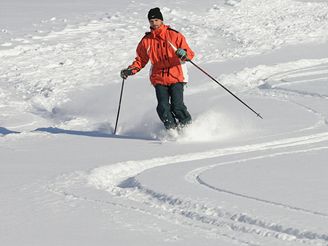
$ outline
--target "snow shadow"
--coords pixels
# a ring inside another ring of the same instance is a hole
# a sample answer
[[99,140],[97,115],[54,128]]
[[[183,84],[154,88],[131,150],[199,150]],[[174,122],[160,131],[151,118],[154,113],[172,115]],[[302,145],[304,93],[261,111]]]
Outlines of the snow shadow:
[[3,135],[15,134],[19,134],[21,132],[13,131],[12,131],[6,128],[2,127],[0,127],[0,134]]
[[114,135],[113,133],[109,133],[98,131],[87,131],[71,130],[67,130],[59,128],[53,127],[49,127],[47,128],[38,128],[33,132],[45,132],[53,134],[64,134],[82,136],[90,137],[105,138],[127,139],[144,140],[154,140],[153,138],[149,138],[140,136],[118,135]]

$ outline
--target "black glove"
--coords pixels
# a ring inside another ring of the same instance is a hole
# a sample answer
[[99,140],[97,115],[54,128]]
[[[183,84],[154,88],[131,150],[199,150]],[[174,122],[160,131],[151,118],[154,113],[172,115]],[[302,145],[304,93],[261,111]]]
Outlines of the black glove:
[[121,70],[120,75],[122,79],[127,79],[128,77],[129,76],[134,74],[132,69],[131,68],[128,68]]

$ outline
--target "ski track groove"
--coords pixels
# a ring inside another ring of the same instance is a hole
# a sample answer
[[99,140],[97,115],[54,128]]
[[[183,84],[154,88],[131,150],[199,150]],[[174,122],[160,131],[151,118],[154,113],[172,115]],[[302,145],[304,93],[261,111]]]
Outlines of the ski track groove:
[[[135,201],[143,202],[147,199],[147,203],[151,203],[151,206],[175,214],[181,215],[193,221],[217,227],[221,229],[227,227],[232,231],[238,233],[240,232],[248,234],[254,234],[264,238],[269,237],[281,240],[295,241],[307,244],[311,244],[313,240],[317,240],[325,242],[328,242],[328,234],[320,234],[309,231],[303,231],[297,228],[288,227],[269,221],[257,218],[241,213],[234,214],[224,209],[210,206],[206,204],[203,204],[199,201],[187,200],[162,194],[144,187],[135,180],[134,188],[130,191],[131,193],[138,192],[139,196],[137,197],[128,195],[129,198]],[[277,204],[271,203],[272,206]]]
[[[54,182],[50,183],[45,187],[48,191],[58,195],[64,197],[65,200],[72,201],[77,200],[85,202],[97,203],[103,205],[107,206],[111,206],[134,211],[140,213],[153,216],[160,220],[164,220],[169,222],[178,224],[185,227],[192,227],[197,229],[211,237],[219,238],[238,243],[238,245],[259,246],[259,245],[230,235],[227,233],[223,233],[219,231],[214,231],[203,226],[193,223],[188,220],[182,221],[173,216],[171,217],[166,214],[168,213],[153,212],[143,208],[139,206],[134,206],[127,204],[123,202],[115,201],[117,202],[100,199],[94,199],[90,198],[86,195],[82,194],[77,194],[69,189],[78,183],[79,188],[84,187],[86,179],[81,172],[77,172],[69,174],[65,174],[57,178],[55,184]],[[116,194],[113,197],[126,199],[126,193],[120,191],[118,189],[112,191]],[[185,217],[182,212],[181,216]],[[146,204],[145,201],[141,203]]]
[[324,217],[328,217],[328,214],[316,211],[306,209],[288,205],[255,197],[223,189],[211,185],[205,181],[200,177],[202,173],[216,167],[221,166],[234,164],[241,163],[253,160],[257,160],[267,158],[298,153],[304,153],[313,151],[322,150],[328,149],[328,147],[319,147],[315,148],[308,149],[291,151],[274,153],[275,154],[269,154],[255,157],[226,162],[221,163],[203,167],[193,170],[186,175],[186,180],[193,183],[194,181],[209,188],[220,192],[227,193],[232,195],[249,199],[257,201],[263,203],[280,207],[291,210],[298,211],[309,214],[316,215]]
[[237,154],[255,152],[266,150],[272,150],[290,147],[293,147],[323,142],[328,140],[328,133],[326,132],[316,134],[284,139],[258,144],[240,146],[222,149],[217,149],[210,151],[191,153],[182,155],[170,156],[139,161],[133,161],[121,162],[107,166],[96,168],[90,174],[89,183],[100,189],[107,189],[113,187],[127,179],[135,176],[144,171],[155,167],[172,164],[190,161],[201,160],[230,155]]

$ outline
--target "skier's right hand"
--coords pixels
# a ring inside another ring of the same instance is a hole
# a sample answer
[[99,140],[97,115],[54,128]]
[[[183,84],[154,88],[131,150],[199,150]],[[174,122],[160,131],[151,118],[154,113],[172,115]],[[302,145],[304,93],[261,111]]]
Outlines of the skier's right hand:
[[123,79],[127,79],[128,77],[129,76],[134,74],[132,69],[130,68],[125,68],[127,69],[122,69],[120,73],[121,78]]

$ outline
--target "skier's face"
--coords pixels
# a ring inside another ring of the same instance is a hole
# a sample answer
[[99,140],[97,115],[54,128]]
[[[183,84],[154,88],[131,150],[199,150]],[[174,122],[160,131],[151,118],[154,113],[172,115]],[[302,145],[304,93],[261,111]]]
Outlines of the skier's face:
[[160,27],[163,23],[164,22],[160,19],[151,19],[149,20],[150,26],[152,29],[156,29]]

